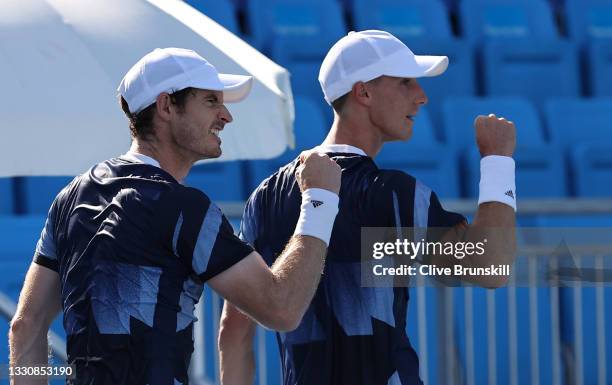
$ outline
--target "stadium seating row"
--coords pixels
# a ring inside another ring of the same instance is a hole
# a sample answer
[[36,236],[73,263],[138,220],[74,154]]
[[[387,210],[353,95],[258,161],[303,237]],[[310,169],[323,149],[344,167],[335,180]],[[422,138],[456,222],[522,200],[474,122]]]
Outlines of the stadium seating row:
[[[403,40],[417,53],[449,56],[451,65],[444,76],[423,81],[425,89],[432,101],[432,115],[434,119],[440,114],[436,109],[445,98],[451,96],[505,96],[518,95],[528,97],[540,108],[544,100],[551,97],[612,96],[612,0],[568,0],[563,9],[563,21],[558,27],[551,6],[543,0],[465,0],[458,2],[458,28],[453,28],[447,9],[440,0],[383,0],[379,1],[355,0],[345,2],[351,24],[345,21],[341,4],[335,1],[277,0],[248,0],[244,7],[249,33],[243,36],[246,40],[284,66],[291,72],[294,95],[310,97],[324,108],[322,95],[317,81],[319,66],[329,47],[351,27],[355,29],[377,28],[388,30]],[[239,34],[235,7],[230,1],[210,2],[199,0],[186,0],[192,5]],[[560,30],[567,32],[568,39],[561,38]],[[460,31],[460,39],[452,33],[454,29]]]
[[[523,98],[450,98],[442,106],[442,124],[437,128],[427,107],[423,107],[416,119],[413,138],[408,142],[387,143],[375,160],[380,167],[402,170],[415,176],[430,186],[443,198],[476,197],[478,193],[479,163],[480,156],[474,143],[473,122],[475,116],[492,112],[516,122],[518,142],[515,158],[517,163],[517,183],[519,196],[535,198],[576,196],[583,197],[612,197],[612,99],[560,99],[547,102],[543,120],[532,103]],[[185,183],[206,191],[214,201],[242,201],[265,178],[296,157],[300,151],[314,147],[324,139],[328,126],[318,107],[308,99],[299,97],[295,99],[296,111],[295,133],[297,146],[274,159],[268,160],[217,163],[194,166]],[[17,213],[45,213],[56,193],[69,181],[71,177],[21,177],[12,179],[0,178],[0,214]]]
[[478,193],[479,163],[480,156],[474,143],[473,122],[475,116],[492,112],[516,122],[518,143],[515,159],[517,163],[517,193],[522,197],[538,198],[574,195],[582,197],[608,197],[612,195],[612,132],[608,119],[612,118],[612,100],[559,99],[546,102],[544,125],[534,106],[525,99],[515,98],[457,98],[447,100],[443,105],[443,131],[436,133],[425,110],[415,124],[413,140],[406,143],[399,142],[387,144],[376,159],[380,167],[400,169],[415,176],[431,186],[442,197],[476,197]]
[[[387,30],[395,35],[410,39],[426,36],[430,38],[451,38],[455,36],[451,15],[457,10],[458,35],[470,40],[505,37],[528,37],[555,38],[564,35],[579,43],[590,39],[611,38],[612,6],[609,0],[455,0],[381,0],[377,1],[359,0],[248,0],[237,1],[223,0],[212,2],[201,0],[186,0],[190,5],[213,18],[234,32],[241,33],[241,28],[258,48],[264,48],[277,37],[290,35],[307,37],[318,34],[323,36],[325,31],[345,30],[347,25],[356,30],[375,28]],[[239,27],[237,8],[244,12],[246,21],[244,28]],[[555,9],[562,17],[558,29],[555,19]],[[344,21],[345,13],[349,22]]]

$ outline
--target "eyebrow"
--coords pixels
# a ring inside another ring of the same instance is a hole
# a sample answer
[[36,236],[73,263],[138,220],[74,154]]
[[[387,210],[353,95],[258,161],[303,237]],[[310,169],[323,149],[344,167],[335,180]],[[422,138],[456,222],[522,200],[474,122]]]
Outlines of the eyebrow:
[[214,99],[215,101],[219,101],[219,97],[214,93],[210,93],[203,96],[205,97],[202,97],[206,100],[210,99]]

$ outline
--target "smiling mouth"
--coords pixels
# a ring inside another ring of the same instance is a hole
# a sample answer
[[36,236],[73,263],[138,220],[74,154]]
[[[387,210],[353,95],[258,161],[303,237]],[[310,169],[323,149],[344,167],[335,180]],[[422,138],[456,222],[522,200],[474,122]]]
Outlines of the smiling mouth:
[[215,136],[218,138],[219,138],[219,136],[220,130],[216,128],[211,128],[210,132]]

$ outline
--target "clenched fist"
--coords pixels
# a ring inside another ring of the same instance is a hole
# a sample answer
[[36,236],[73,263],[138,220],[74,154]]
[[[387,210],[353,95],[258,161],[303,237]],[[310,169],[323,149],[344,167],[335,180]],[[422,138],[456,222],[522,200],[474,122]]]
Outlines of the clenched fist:
[[480,115],[476,118],[474,123],[476,139],[476,142],[482,157],[490,155],[512,156],[516,145],[516,131],[514,123],[503,118],[498,118],[493,114],[489,114],[488,116]]
[[322,188],[338,194],[341,182],[341,169],[339,165],[324,154],[311,151],[304,151],[299,155],[300,164],[296,171],[296,179],[302,192],[310,188]]

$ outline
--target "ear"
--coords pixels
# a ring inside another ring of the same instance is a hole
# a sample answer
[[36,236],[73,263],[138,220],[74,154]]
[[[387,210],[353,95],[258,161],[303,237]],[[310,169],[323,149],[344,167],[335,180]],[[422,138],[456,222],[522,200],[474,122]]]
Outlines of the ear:
[[368,106],[371,104],[371,95],[368,89],[368,85],[364,82],[360,81],[354,84],[351,91],[353,98],[360,104]]
[[172,105],[169,93],[162,92],[157,96],[156,103],[156,112],[158,117],[164,121],[168,121],[170,118]]

